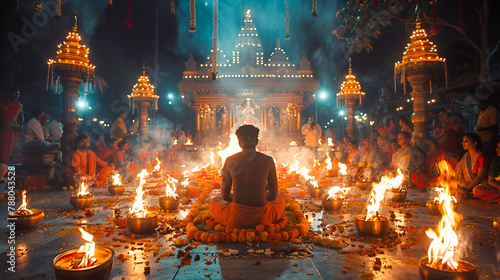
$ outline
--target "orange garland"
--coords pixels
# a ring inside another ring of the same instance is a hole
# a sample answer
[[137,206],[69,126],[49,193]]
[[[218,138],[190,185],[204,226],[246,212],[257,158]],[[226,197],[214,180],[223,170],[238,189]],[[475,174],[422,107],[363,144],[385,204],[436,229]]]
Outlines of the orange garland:
[[[282,189],[282,195],[285,199],[286,203],[286,209],[297,223],[290,222],[286,215],[277,224],[261,224],[252,229],[241,229],[228,227],[224,225],[216,223],[207,210],[208,206],[204,202],[208,197],[213,188],[212,184],[206,184],[202,192],[198,198],[193,204],[190,211],[180,225],[185,228],[185,231],[187,240],[194,240],[208,243],[231,242],[271,242],[280,243],[283,241],[289,241],[293,243],[302,243],[302,240],[296,237],[307,235],[311,226],[308,221],[304,216],[297,201],[292,198],[286,189]],[[197,228],[195,224],[202,222],[203,220],[209,228],[219,233],[206,232]]]

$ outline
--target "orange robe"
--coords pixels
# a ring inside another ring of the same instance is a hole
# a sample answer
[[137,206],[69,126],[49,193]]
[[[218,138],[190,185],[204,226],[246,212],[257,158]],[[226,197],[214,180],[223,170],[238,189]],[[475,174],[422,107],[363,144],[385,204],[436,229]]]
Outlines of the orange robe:
[[106,185],[109,182],[107,180],[111,172],[111,168],[108,163],[98,158],[94,152],[87,150],[87,157],[85,157],[84,153],[78,150],[76,150],[71,154],[69,164],[74,170],[74,172],[70,173],[68,177],[68,181],[70,184],[74,184],[73,177],[76,173],[86,176],[90,176],[95,178],[97,186]]
[[225,201],[220,197],[213,199],[210,203],[210,212],[215,221],[224,225],[241,229],[248,228],[254,228],[260,224],[270,224],[275,223],[281,219],[284,214],[285,206],[285,202],[284,198],[278,195],[274,201],[269,202],[265,205],[260,207],[254,206],[248,206],[232,202],[230,203]]
[[22,106],[20,102],[16,101],[9,105],[7,100],[2,100],[4,101],[0,101],[0,125],[5,127],[4,129],[0,128],[0,162],[7,164],[9,163],[9,159],[20,135],[20,131],[12,129],[11,127],[7,125],[10,121],[18,117],[22,109]]

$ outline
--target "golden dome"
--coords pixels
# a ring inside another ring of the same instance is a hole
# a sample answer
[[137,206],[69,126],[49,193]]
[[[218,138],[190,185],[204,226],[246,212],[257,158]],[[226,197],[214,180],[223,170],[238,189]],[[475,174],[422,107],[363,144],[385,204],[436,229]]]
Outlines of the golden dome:
[[445,58],[438,57],[436,45],[428,39],[425,30],[421,28],[421,23],[417,21],[416,26],[416,30],[414,30],[411,37],[411,42],[407,45],[406,50],[403,54],[402,61],[394,64],[396,68],[405,64],[423,62],[429,61],[440,62],[445,62]]
[[355,76],[352,74],[351,59],[350,57],[349,60],[349,73],[346,77],[346,79],[341,85],[341,89],[339,93],[337,93],[337,97],[342,98],[345,96],[355,96],[360,98],[365,95],[365,93],[361,91],[361,87],[359,82],[357,81]]
[[154,94],[154,86],[150,84],[149,79],[150,78],[146,75],[145,70],[143,70],[143,74],[139,77],[138,82],[133,87],[133,91],[131,95],[128,95],[129,98],[144,97],[156,98],[158,100],[159,96]]

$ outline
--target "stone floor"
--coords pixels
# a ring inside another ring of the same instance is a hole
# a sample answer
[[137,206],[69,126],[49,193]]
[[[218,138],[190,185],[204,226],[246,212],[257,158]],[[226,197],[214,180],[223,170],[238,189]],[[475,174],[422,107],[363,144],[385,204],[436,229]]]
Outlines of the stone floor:
[[[153,251],[148,252],[143,244],[152,242],[154,246],[162,246],[157,254],[170,250],[184,250],[174,246],[173,241],[163,236],[153,240],[157,235],[128,237],[121,235],[116,230],[111,236],[101,238],[96,244],[115,245],[116,254],[131,255],[127,260],[115,259],[110,279],[283,279],[419,279],[418,260],[427,255],[427,248],[430,242],[423,229],[436,227],[440,218],[430,215],[425,203],[429,198],[429,193],[410,189],[406,203],[383,203],[380,212],[388,217],[392,210],[395,217],[389,233],[383,237],[360,236],[354,227],[353,217],[364,212],[368,193],[353,189],[347,203],[340,211],[326,212],[321,209],[321,201],[311,199],[307,196],[296,197],[311,223],[311,228],[321,235],[321,222],[335,226],[334,235],[344,241],[345,247],[337,250],[316,245],[306,240],[304,245],[311,249],[309,253],[304,249],[299,255],[277,256],[270,257],[247,253],[247,249],[286,248],[291,244],[268,244],[220,243],[213,246],[201,245],[191,250],[191,256],[200,255],[200,261],[192,260],[190,266],[175,268],[180,262],[176,255],[162,258],[157,262]],[[95,211],[95,216],[81,219],[85,211],[73,209],[69,202],[69,197],[75,190],[46,189],[29,191],[29,208],[39,208],[45,211],[45,219],[36,228],[15,232],[16,260],[15,273],[8,271],[7,259],[9,230],[5,218],[0,221],[0,279],[55,279],[54,269],[49,264],[54,257],[64,251],[76,248],[84,244],[77,229],[79,223],[90,227],[102,227],[111,224],[108,219],[112,214],[112,209],[103,209],[113,197],[108,195],[106,187],[92,190],[97,202],[90,208]],[[500,215],[500,204],[489,205],[473,199],[459,201],[458,212],[464,216],[459,229],[459,258],[475,264],[481,279],[500,279],[500,263],[499,234],[492,225],[492,218]],[[162,212],[159,216],[180,219],[188,213],[190,204],[181,204],[180,209],[171,213]],[[7,197],[0,202],[0,216],[7,217]],[[220,250],[237,249],[236,256],[226,257],[216,251]],[[129,184],[125,196],[134,196],[135,185]],[[123,213],[130,207],[130,202],[122,201],[120,205]],[[151,206],[157,204],[157,196],[147,196]],[[377,257],[382,263],[380,270],[373,269]],[[376,248],[375,255],[366,253],[368,248]],[[301,189],[290,188],[292,196]],[[123,238],[119,243],[113,237]],[[213,264],[206,264],[209,259]]]

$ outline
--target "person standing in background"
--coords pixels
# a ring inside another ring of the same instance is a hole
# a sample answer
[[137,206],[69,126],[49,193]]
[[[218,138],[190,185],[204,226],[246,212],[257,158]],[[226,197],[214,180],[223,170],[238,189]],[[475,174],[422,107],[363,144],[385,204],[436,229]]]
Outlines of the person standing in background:
[[310,149],[314,152],[316,152],[319,145],[318,141],[322,134],[322,131],[320,125],[315,123],[314,117],[312,116],[308,119],[308,123],[302,126],[301,131],[302,133],[305,137],[305,146]]
[[18,101],[20,94],[19,90],[13,87],[7,90],[8,98],[5,100],[0,101],[0,162],[8,165],[10,157],[18,139],[20,136],[21,125],[23,122],[23,105]]

